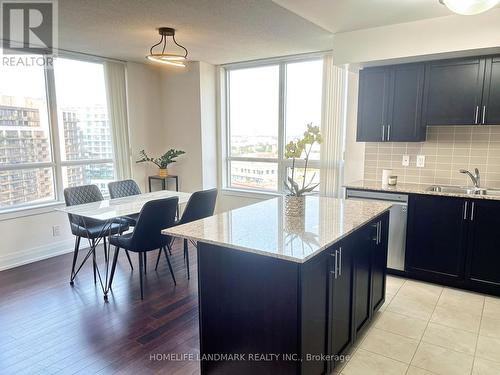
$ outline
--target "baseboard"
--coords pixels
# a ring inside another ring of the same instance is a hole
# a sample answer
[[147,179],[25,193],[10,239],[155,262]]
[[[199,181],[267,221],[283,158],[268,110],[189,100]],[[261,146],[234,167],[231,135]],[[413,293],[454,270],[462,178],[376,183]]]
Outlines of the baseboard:
[[74,240],[72,239],[58,242],[24,250],[13,253],[0,256],[0,271],[16,267],[41,260],[72,252],[74,248]]

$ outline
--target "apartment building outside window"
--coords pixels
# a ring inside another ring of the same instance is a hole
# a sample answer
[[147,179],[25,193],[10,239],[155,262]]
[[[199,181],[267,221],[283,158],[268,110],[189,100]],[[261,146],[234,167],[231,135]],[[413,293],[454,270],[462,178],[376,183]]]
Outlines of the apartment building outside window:
[[[107,183],[114,179],[113,149],[111,131],[108,115],[103,64],[98,62],[81,61],[67,58],[58,58],[55,62],[53,70],[46,70],[42,67],[0,67],[0,160],[0,212],[15,209],[33,207],[62,200],[62,190],[66,187],[93,183],[98,185],[103,193],[107,195]],[[88,137],[95,134],[95,138]]]
[[[256,191],[283,192],[283,179],[289,172],[291,161],[284,158],[284,148],[285,144],[302,136],[308,124],[321,126],[323,68],[323,58],[309,58],[307,59],[286,59],[275,62],[265,62],[229,65],[225,67],[224,81],[225,112],[224,153],[223,168],[225,172],[223,178],[223,186],[228,189]],[[320,149],[319,145],[312,150],[306,180],[319,182],[319,169]],[[303,178],[303,163],[298,160],[296,173],[299,179]]]

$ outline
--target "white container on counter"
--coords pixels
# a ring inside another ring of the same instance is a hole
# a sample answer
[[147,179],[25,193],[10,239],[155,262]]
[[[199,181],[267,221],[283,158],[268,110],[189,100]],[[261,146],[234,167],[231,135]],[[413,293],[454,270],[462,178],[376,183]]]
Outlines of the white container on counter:
[[391,169],[383,169],[382,174],[382,185],[387,186],[389,181],[389,177],[393,175],[393,170]]

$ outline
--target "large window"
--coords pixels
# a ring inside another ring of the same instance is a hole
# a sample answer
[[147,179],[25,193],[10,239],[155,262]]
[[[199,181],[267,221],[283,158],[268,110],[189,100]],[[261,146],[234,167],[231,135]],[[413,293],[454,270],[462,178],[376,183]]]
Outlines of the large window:
[[[283,190],[282,182],[285,175],[289,172],[291,161],[284,158],[284,147],[287,142],[301,138],[308,123],[321,126],[323,59],[309,59],[298,61],[284,61],[247,67],[233,66],[226,67],[226,124],[225,187],[234,189],[255,190],[277,192]],[[319,167],[320,147],[316,146],[311,153],[306,179],[319,181]],[[300,168],[297,174],[299,179],[303,178]],[[303,167],[302,161],[297,161],[298,168]]]
[[107,183],[114,178],[113,150],[110,124],[108,120],[103,64],[99,63],[62,58],[55,61],[53,70],[46,70],[42,67],[18,67],[0,66],[0,154],[0,211],[58,201],[62,199],[62,191],[65,187],[93,183],[98,185],[104,194],[107,194]]

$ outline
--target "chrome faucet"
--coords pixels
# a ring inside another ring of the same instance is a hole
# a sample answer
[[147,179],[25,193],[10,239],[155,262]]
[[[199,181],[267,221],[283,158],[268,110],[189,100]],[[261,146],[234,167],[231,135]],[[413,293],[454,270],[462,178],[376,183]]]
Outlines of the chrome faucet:
[[475,168],[474,173],[473,175],[470,171],[464,169],[460,169],[459,172],[463,174],[467,174],[471,179],[475,188],[478,189],[480,188],[480,173],[478,169],[479,168]]

